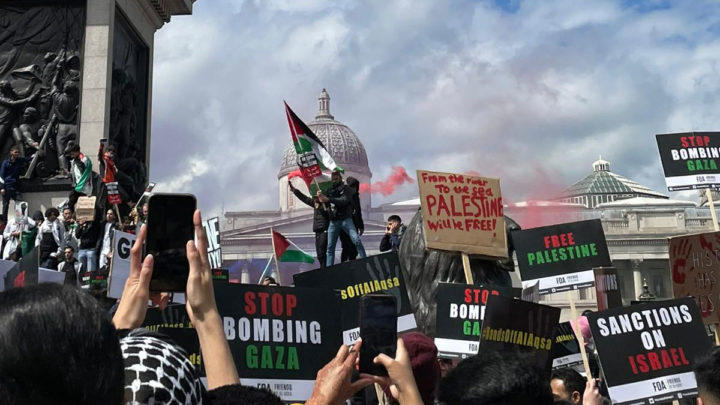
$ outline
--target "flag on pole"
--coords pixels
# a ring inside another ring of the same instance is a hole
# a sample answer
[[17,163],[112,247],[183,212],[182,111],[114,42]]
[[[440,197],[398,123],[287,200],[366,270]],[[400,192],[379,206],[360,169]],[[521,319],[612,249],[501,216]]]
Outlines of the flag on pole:
[[[320,140],[304,122],[293,112],[289,106],[285,103],[286,114],[295,150],[297,154],[297,163],[299,167],[301,176],[309,186],[311,195],[315,195],[318,184],[322,190],[331,184],[330,179],[330,172],[337,171],[343,172],[342,168],[336,164],[333,158]],[[312,181],[317,178],[317,182]]]
[[314,263],[314,259],[313,256],[303,251],[283,235],[273,230],[272,234],[274,249],[274,254],[278,261],[283,262],[295,262]]

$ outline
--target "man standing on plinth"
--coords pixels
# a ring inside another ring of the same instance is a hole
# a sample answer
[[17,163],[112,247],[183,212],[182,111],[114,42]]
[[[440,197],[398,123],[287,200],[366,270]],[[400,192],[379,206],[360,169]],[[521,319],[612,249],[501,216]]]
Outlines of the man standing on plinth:
[[320,203],[317,196],[311,198],[295,188],[289,180],[288,182],[290,189],[297,198],[304,203],[314,209],[313,224],[313,231],[315,234],[316,255],[321,268],[326,268],[326,256],[328,232],[329,220],[329,213],[327,205]]
[[318,191],[318,198],[321,203],[326,203],[330,204],[330,223],[328,229],[328,245],[326,253],[326,264],[328,267],[334,265],[335,248],[340,231],[343,230],[349,235],[358,252],[360,258],[365,258],[366,254],[357,230],[352,220],[353,208],[353,200],[354,190],[343,183],[342,174],[335,170],[332,174],[332,186],[327,192],[327,196]]
[[69,197],[68,205],[73,213],[75,210],[75,204],[80,196],[90,196],[93,190],[92,183],[92,164],[90,158],[85,155],[80,151],[80,147],[77,143],[70,141],[65,149],[65,153],[69,154],[72,160],[71,165],[71,173],[73,189],[71,191]]

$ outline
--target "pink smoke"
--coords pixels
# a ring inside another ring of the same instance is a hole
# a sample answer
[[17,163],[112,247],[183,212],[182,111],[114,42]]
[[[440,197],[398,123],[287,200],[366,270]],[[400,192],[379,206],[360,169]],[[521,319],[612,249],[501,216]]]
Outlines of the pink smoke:
[[371,184],[364,183],[360,185],[360,192],[369,192],[373,194],[381,194],[384,196],[388,196],[394,193],[396,187],[400,186],[406,183],[413,184],[415,180],[409,176],[404,168],[400,166],[392,166],[392,172],[387,180],[374,182]]

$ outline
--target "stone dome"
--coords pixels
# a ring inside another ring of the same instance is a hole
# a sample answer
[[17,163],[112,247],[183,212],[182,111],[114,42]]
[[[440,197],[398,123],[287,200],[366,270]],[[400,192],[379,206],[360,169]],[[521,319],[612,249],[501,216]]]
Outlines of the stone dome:
[[[364,147],[353,131],[346,125],[334,119],[334,116],[330,114],[330,97],[327,91],[323,89],[318,99],[319,103],[319,110],[315,120],[307,124],[324,145],[337,164],[344,169],[346,173],[355,173],[371,177],[367,155]],[[296,153],[292,142],[285,148],[280,170],[278,174],[279,179],[298,169]]]

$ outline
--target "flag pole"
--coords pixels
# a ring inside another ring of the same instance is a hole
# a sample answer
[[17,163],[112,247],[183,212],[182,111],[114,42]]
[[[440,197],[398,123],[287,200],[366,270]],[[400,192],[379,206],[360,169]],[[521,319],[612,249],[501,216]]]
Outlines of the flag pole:
[[272,255],[268,260],[264,269],[262,273],[258,282],[259,285],[262,281],[267,271],[272,260]]
[[278,277],[278,280],[276,280],[280,286],[281,282],[281,276],[278,263],[275,246],[274,237],[274,231],[271,227],[271,231],[272,251],[272,255],[274,259],[276,268],[276,272]]

